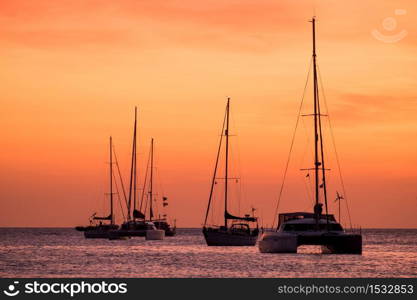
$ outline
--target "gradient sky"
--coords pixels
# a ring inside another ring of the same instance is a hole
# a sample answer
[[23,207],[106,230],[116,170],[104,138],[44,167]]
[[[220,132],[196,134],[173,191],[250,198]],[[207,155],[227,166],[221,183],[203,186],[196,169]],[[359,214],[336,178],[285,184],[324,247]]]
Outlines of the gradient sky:
[[[417,3],[413,1],[354,1],[350,3],[333,0],[277,1],[184,0],[172,1],[97,1],[87,0],[55,1],[51,0],[0,1],[1,97],[0,121],[1,135],[0,168],[0,226],[72,226],[86,223],[93,211],[101,213],[106,206],[108,135],[113,136],[123,173],[127,176],[134,106],[139,106],[139,160],[142,179],[150,138],[155,137],[158,171],[164,192],[170,199],[169,213],[181,227],[200,226],[205,212],[218,138],[227,95],[232,97],[232,127],[237,136],[232,142],[233,172],[242,177],[242,210],[255,206],[265,225],[271,223],[311,55],[311,24],[307,22],[314,14],[318,17],[317,32],[318,60],[342,169],[353,225],[365,227],[417,227],[417,54]],[[310,166],[306,140],[311,133],[309,120],[303,118],[279,211],[312,209],[305,188],[305,174],[297,169]],[[329,153],[331,211],[335,213],[334,195],[339,182],[330,143],[326,149]],[[394,43],[385,43],[372,36],[373,29],[389,37],[406,30],[408,35]],[[405,14],[395,15],[395,9],[403,9]],[[311,101],[311,88],[305,101]]]

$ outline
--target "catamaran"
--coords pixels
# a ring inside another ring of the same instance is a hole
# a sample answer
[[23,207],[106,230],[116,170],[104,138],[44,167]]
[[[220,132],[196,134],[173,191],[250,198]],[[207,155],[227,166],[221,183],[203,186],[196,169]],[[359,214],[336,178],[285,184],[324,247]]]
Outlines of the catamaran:
[[[314,113],[310,115],[314,116],[314,167],[310,170],[314,170],[315,178],[315,203],[313,208],[313,212],[303,212],[283,213],[278,215],[278,225],[276,231],[263,233],[258,243],[260,252],[265,253],[296,253],[299,245],[321,245],[323,253],[356,254],[362,254],[362,237],[360,233],[349,233],[343,229],[340,223],[336,221],[334,215],[328,213],[326,172],[323,142],[322,127],[318,83],[316,55],[316,48],[315,29],[316,19],[313,17],[311,21],[312,25],[313,41],[313,52],[312,56],[313,66],[313,77]],[[323,204],[320,200],[320,194],[324,199],[325,213],[323,213]],[[337,192],[338,200],[340,201],[340,196]]]
[[[227,99],[226,111],[223,123],[214,171],[212,179],[207,209],[204,223],[203,232],[206,242],[208,246],[252,246],[256,244],[259,232],[257,218],[253,216],[247,215],[243,217],[235,216],[229,213],[228,208],[228,186],[229,176],[229,126],[230,104],[230,98]],[[223,142],[223,137],[225,137],[225,172],[223,180],[224,180],[224,225],[208,226],[208,218],[212,202],[214,187],[217,179],[217,172],[220,154]],[[256,228],[251,228],[250,223],[256,223]]]

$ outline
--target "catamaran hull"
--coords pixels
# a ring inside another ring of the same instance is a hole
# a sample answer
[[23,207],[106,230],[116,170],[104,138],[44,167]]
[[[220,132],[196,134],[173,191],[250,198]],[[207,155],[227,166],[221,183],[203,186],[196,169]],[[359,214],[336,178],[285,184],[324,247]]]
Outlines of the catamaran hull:
[[323,253],[336,254],[362,254],[362,236],[357,234],[345,234],[347,235],[334,236],[330,236],[324,237],[324,245],[322,245],[322,249]]
[[258,246],[261,253],[297,253],[298,246],[305,245],[322,245],[322,253],[333,254],[362,254],[362,236],[358,234],[334,234],[336,235],[320,234],[314,235],[308,234],[265,233],[258,242]]
[[229,232],[209,231],[203,231],[206,242],[208,246],[254,246],[256,243],[258,235],[250,235],[234,234]]
[[176,230],[174,229],[168,229],[170,230],[165,230],[165,236],[167,236],[171,237],[176,235]]
[[293,235],[284,235],[272,233],[264,233],[261,238],[258,242],[258,247],[261,253],[297,253],[298,241],[297,236]]

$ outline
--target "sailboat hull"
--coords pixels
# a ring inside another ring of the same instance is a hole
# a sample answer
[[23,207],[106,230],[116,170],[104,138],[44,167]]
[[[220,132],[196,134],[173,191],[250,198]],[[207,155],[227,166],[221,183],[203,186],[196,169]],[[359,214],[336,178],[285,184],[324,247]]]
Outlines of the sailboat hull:
[[147,230],[145,229],[118,229],[120,230],[113,231],[111,232],[111,236],[114,237],[134,237],[134,236],[138,237],[142,237],[146,236],[146,234]]
[[145,237],[148,231],[156,230],[157,229],[153,223],[149,221],[137,220],[131,220],[133,221],[129,221],[122,224],[120,229],[116,230],[112,230],[110,233],[112,238],[113,237]]
[[84,237],[87,238],[108,238],[110,232],[115,230],[119,227],[118,226],[113,224],[108,224],[110,225],[101,225],[94,227],[90,227],[84,231]]
[[87,239],[107,239],[109,236],[109,232],[116,230],[119,226],[112,224],[106,224],[108,225],[102,224],[104,225],[93,226],[89,226],[84,232],[84,237]]
[[258,237],[258,233],[252,232],[245,234],[240,232],[236,233],[228,231],[212,230],[203,230],[204,237],[208,246],[254,246],[256,243]]
[[109,234],[109,232],[107,231],[102,231],[90,230],[88,231],[84,231],[84,234],[85,238],[108,238]]

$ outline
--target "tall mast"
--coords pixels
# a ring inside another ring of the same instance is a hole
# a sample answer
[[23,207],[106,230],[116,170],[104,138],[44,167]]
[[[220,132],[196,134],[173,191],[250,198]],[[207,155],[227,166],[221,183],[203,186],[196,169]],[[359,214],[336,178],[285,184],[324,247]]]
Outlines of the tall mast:
[[315,32],[315,17],[313,17],[311,21],[312,22],[313,36],[313,73],[314,85],[313,89],[314,99],[314,151],[315,160],[314,162],[315,168],[315,202],[317,206],[319,203],[319,169],[320,163],[318,157],[318,144],[319,140],[318,131],[318,118],[320,117],[318,114],[318,104],[317,106],[318,99],[317,78],[316,59],[316,55]]
[[[327,195],[326,178],[325,173],[324,154],[322,133],[321,118],[320,106],[317,75],[316,50],[315,27],[315,17],[311,19],[313,31],[313,65],[314,87],[314,124],[315,146],[315,201],[317,206],[319,203],[319,190],[321,186],[323,188],[325,207],[326,211],[326,215],[328,215]],[[323,170],[322,171],[322,182],[323,183],[319,184],[319,169]],[[320,147],[320,153],[321,163],[319,160],[319,145]],[[318,216],[316,216],[316,224],[318,225]],[[328,216],[327,219],[327,226],[329,223]]]
[[216,182],[216,178],[218,166],[221,150],[222,143],[224,134],[224,130],[225,126],[227,111],[226,111],[224,115],[222,127],[220,137],[215,164],[215,166],[211,183],[211,186],[209,195],[209,199],[205,217],[204,226],[207,224],[207,221],[209,213],[215,184]]
[[133,191],[133,210],[136,210],[137,200],[137,109],[135,106],[135,121],[134,140],[134,172]]
[[230,98],[227,99],[226,116],[226,125],[225,134],[226,138],[225,155],[225,192],[224,196],[225,206],[224,204],[225,210],[225,216],[224,223],[225,221],[225,226],[227,229],[227,219],[226,214],[227,210],[228,194],[228,166],[229,146],[229,120],[230,102]]
[[152,222],[153,212],[153,152],[154,144],[154,140],[152,137],[151,142],[151,158],[150,175],[150,188],[149,192],[150,200],[150,219]]
[[110,209],[111,223],[113,226],[114,222],[113,205],[113,171],[112,152],[112,137],[110,136],[109,146],[110,160],[109,166],[110,182]]
[[[132,191],[133,193],[133,201],[136,202],[136,195],[135,197],[136,191],[136,138],[137,116],[137,107],[135,107],[135,117],[134,126],[133,139],[132,148],[131,167],[130,178],[129,191],[128,208],[127,206],[128,211],[127,218],[129,220],[131,220],[132,214],[131,216],[132,195]],[[132,190],[133,187],[133,192]]]

